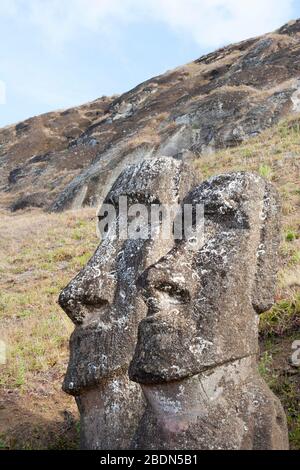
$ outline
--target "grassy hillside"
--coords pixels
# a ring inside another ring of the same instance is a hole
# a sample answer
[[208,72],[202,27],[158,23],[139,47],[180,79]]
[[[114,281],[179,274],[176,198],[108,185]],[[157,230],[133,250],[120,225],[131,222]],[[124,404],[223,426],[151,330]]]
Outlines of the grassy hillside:
[[[87,209],[79,211],[56,214],[47,214],[37,211],[10,214],[5,212],[1,213],[0,230],[0,339],[7,343],[7,365],[0,365],[0,417],[1,425],[0,448],[75,448],[78,444],[78,415],[72,399],[61,392],[60,388],[68,357],[67,345],[72,326],[57,304],[58,292],[88,260],[98,243],[95,228],[95,210]],[[193,165],[203,178],[226,171],[243,170],[256,171],[276,185],[282,197],[283,220],[280,258],[281,268],[278,278],[277,303],[270,312],[263,315],[261,321],[261,349],[260,370],[276,394],[280,397],[288,415],[291,447],[300,449],[300,387],[299,370],[290,363],[293,341],[300,338],[300,118],[291,118],[272,129],[242,145],[210,155],[198,157],[194,155]]]
[[71,323],[57,305],[57,298],[60,290],[87,261],[97,245],[95,226],[95,209],[57,215],[35,212],[31,212],[15,215],[2,214],[0,226],[0,317],[1,321],[0,338],[7,343],[7,364],[0,366],[0,416],[1,426],[0,447],[19,448],[72,447],[77,445],[77,412],[72,399],[61,391],[61,384],[68,357],[68,339],[73,328]]
[[97,204],[99,190],[110,185],[115,175],[131,162],[138,161],[144,156],[177,155],[181,152],[215,150],[241,143],[246,138],[260,133],[265,129],[276,124],[290,113],[296,112],[299,105],[300,37],[300,19],[290,22],[274,32],[224,47],[140,84],[119,96],[103,97],[79,107],[49,113],[0,129],[0,208],[17,210],[21,208],[52,208],[58,211],[80,207],[82,200],[86,205]]

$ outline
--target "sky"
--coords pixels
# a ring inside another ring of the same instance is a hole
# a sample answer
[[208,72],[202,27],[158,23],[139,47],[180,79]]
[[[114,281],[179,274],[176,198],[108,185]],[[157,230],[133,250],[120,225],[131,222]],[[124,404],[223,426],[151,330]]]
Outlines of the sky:
[[147,79],[195,59],[224,45],[274,30],[290,20],[300,17],[300,0],[0,0],[0,127],[46,112],[78,105],[102,96],[125,92]]

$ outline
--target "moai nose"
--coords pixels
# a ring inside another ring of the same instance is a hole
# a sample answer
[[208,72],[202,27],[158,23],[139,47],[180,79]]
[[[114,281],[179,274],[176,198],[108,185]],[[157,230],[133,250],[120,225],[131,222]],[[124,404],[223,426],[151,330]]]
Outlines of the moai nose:
[[79,273],[61,292],[59,296],[58,302],[61,307],[73,322],[76,325],[82,324],[85,318],[94,314],[99,314],[103,309],[107,309],[112,302],[114,297],[114,278],[107,273],[101,273],[101,275],[97,275],[91,266],[87,266],[84,270]]

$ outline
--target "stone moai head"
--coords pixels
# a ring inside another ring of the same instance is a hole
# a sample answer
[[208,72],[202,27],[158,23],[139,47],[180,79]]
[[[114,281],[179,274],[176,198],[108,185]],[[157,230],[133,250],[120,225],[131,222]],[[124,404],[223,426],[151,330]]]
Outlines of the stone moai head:
[[256,365],[258,348],[258,315],[272,306],[276,286],[277,256],[280,239],[279,208],[277,193],[269,183],[254,174],[240,172],[213,177],[192,190],[184,199],[183,204],[204,205],[204,231],[201,243],[196,250],[191,249],[188,240],[177,241],[171,250],[157,262],[145,270],[138,282],[148,308],[148,315],[140,322],[136,350],[129,369],[129,378],[141,384],[147,401],[147,407],[136,434],[135,448],[191,449],[286,448],[288,444],[285,418],[281,405],[259,376]]
[[132,378],[142,383],[152,383],[176,380],[199,373],[203,370],[256,353],[258,345],[258,313],[265,311],[272,305],[275,291],[277,266],[277,253],[280,241],[278,198],[273,188],[260,177],[245,173],[234,173],[211,178],[189,193],[184,200],[184,204],[200,204],[204,206],[204,231],[202,244],[196,251],[189,248],[186,240],[178,241],[169,253],[144,272],[139,281],[148,307],[148,316],[140,323],[137,347],[130,371]]
[[140,387],[128,380],[127,370],[135,348],[138,324],[146,314],[145,304],[137,295],[136,281],[143,271],[171,249],[172,240],[138,239],[123,239],[119,236],[124,222],[121,218],[119,209],[120,197],[127,197],[128,213],[128,223],[135,223],[138,215],[130,212],[130,205],[135,204],[144,204],[147,208],[151,204],[180,204],[184,196],[191,187],[191,176],[185,164],[172,158],[164,157],[143,162],[126,168],[115,181],[104,202],[113,206],[116,212],[116,218],[112,228],[117,230],[109,229],[90,261],[60,294],[59,303],[76,326],[70,340],[70,359],[63,386],[66,392],[76,397],[84,427],[83,446],[90,448],[127,448],[137,420],[143,409]]

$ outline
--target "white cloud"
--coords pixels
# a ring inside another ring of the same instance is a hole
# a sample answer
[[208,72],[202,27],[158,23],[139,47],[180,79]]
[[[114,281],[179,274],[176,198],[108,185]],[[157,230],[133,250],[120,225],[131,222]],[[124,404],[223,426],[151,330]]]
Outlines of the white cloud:
[[149,0],[1,0],[0,12],[1,16],[7,14],[20,14],[27,20],[40,29],[49,43],[60,45],[71,40],[82,31],[99,32],[107,36],[112,36],[118,33],[121,25],[142,21],[158,21],[177,33],[192,39],[201,46],[211,48],[272,30],[291,18],[293,8],[293,0]]
[[161,15],[165,22],[175,30],[179,32],[181,31],[192,36],[196,42],[203,46],[212,47],[246,38],[267,32],[272,30],[291,18],[293,0],[282,0],[279,2],[272,0],[187,0],[181,1],[165,0],[160,2],[161,8]]
[[17,12],[17,8],[16,1],[14,0],[1,0],[0,7],[0,18],[6,16],[12,16],[16,14]]

